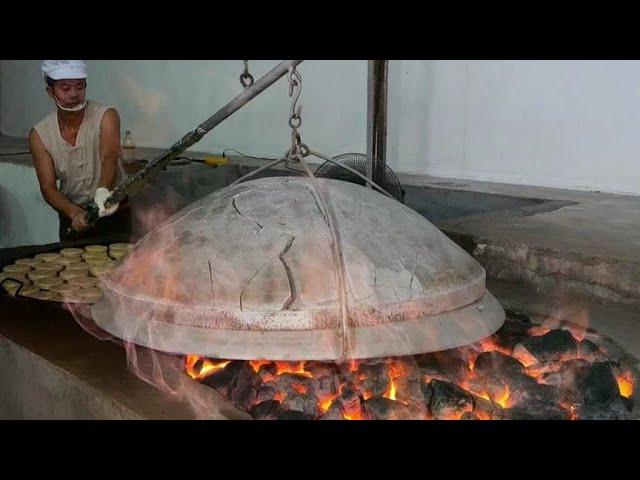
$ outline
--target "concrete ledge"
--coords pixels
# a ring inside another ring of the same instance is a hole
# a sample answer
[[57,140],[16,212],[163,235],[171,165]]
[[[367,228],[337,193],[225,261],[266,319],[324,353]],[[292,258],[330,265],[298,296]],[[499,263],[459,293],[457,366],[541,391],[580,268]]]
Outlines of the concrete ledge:
[[[0,419],[248,419],[249,415],[239,411],[216,392],[193,380],[176,368],[168,369],[167,382],[179,386],[188,397],[179,397],[162,391],[138,378],[128,369],[125,351],[121,346],[111,341],[101,341],[84,331],[60,304],[15,299],[2,295],[0,299]],[[175,357],[165,356],[160,361],[168,359],[175,363]],[[199,408],[194,408],[194,398]]]

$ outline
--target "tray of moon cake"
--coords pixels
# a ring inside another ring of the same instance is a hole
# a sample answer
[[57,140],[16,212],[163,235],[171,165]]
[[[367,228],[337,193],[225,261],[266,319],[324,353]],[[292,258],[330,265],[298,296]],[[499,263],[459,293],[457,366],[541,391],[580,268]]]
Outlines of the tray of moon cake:
[[47,301],[70,303],[93,303],[102,297],[99,280],[101,276],[110,271],[134,246],[129,243],[114,243],[107,245],[89,245],[82,248],[66,248],[56,251],[38,254],[32,257],[17,259],[14,263],[4,266],[0,275],[0,285],[9,295]]

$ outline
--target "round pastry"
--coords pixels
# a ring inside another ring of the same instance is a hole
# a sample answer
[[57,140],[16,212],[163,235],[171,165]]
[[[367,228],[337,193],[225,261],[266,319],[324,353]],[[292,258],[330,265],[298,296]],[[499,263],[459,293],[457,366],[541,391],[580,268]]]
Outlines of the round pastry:
[[84,247],[85,252],[90,253],[101,253],[105,255],[106,255],[107,251],[107,246],[105,245],[86,245],[88,246]]
[[73,278],[75,278],[87,276],[87,273],[84,271],[74,271],[62,270],[64,271],[60,272],[60,277],[68,281]]
[[12,280],[6,280],[2,285],[7,292],[12,296],[15,296],[17,292],[21,285],[19,282]]
[[56,285],[55,285],[50,288],[50,290],[55,292],[58,293],[64,297],[69,296],[75,293],[78,289],[79,288],[75,286],[67,283],[60,283]]
[[51,270],[39,271],[35,270],[27,273],[28,278],[34,282],[36,283],[46,278],[55,278],[56,276],[56,272],[55,270]]
[[98,300],[102,297],[102,292],[97,288],[83,288],[77,292],[78,297],[83,300],[91,302]]
[[32,297],[33,294],[40,291],[39,287],[35,285],[26,285],[20,290],[19,295],[26,297]]
[[15,261],[15,264],[23,265],[27,265],[31,267],[32,267],[37,264],[41,263],[41,260],[33,258],[23,258]]
[[41,260],[45,262],[49,262],[58,260],[63,257],[58,253],[44,253],[36,255],[35,256],[34,258]]
[[36,264],[34,267],[35,271],[51,271],[56,273],[60,271],[64,268],[64,265],[56,261],[52,262],[48,262]]
[[49,290],[54,286],[62,284],[64,280],[58,276],[54,277],[44,278],[36,282],[36,284],[40,289],[45,290]]
[[86,288],[91,287],[96,287],[98,280],[94,277],[84,276],[81,277],[77,277],[69,279],[68,282],[71,285],[78,287]]
[[39,290],[38,292],[34,292],[34,293],[28,296],[32,298],[43,300],[52,300],[56,297],[55,293],[56,292]]
[[85,250],[80,248],[65,248],[60,251],[60,254],[64,257],[69,258],[73,258],[80,257]]
[[89,269],[90,274],[95,277],[99,277],[103,275],[112,269],[114,267],[110,264],[106,265],[99,265],[91,266]]
[[10,264],[3,267],[3,271],[7,273],[19,275],[25,276],[24,275],[32,269],[29,265],[14,264]]
[[25,274],[21,273],[16,273],[0,272],[0,282],[7,278],[22,280],[26,281],[26,277]]
[[85,264],[86,263],[82,263],[80,264],[75,264],[69,265],[65,268],[64,272],[71,272],[87,274],[89,270],[89,265]]

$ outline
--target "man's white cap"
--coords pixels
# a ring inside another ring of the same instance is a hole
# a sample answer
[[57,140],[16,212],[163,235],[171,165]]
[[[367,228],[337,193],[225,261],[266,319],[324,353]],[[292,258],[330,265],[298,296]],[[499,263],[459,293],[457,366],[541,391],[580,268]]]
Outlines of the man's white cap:
[[43,75],[55,80],[87,78],[86,65],[83,60],[44,60],[41,68]]

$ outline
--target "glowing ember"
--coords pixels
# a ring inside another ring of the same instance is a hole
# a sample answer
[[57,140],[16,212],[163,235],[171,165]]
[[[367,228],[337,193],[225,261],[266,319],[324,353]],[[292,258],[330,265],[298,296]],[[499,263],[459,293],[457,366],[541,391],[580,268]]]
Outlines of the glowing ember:
[[306,394],[308,390],[308,388],[304,385],[296,383],[292,384],[292,387],[297,393],[302,394]]
[[510,395],[509,387],[505,386],[505,390],[504,393],[494,399],[494,402],[501,406],[503,408],[507,408]]
[[363,414],[363,412],[359,409],[354,409],[354,410],[347,412],[345,412],[343,416],[345,420],[366,420],[366,418]]
[[627,372],[624,374],[616,376],[616,379],[618,384],[620,395],[626,398],[630,398],[633,394],[633,390],[634,386],[633,379],[630,373]]
[[514,350],[513,357],[515,358],[527,368],[537,364],[538,360],[532,355],[524,347]]
[[277,375],[282,375],[286,373],[290,373],[307,377],[313,378],[313,375],[309,372],[304,370],[304,362],[290,363],[292,362],[280,362],[276,362]]
[[336,397],[337,396],[332,396],[330,397],[319,401],[319,407],[322,413],[324,413],[328,411]]
[[545,326],[536,326],[529,329],[528,332],[530,336],[542,336],[551,331],[551,328],[549,328]]
[[258,373],[262,365],[268,365],[272,363],[271,361],[265,360],[251,360],[253,361],[249,361],[249,363],[255,372]]
[[[214,362],[208,359],[205,359],[197,355],[187,355],[185,360],[187,373],[195,380],[201,380],[220,370],[224,369],[231,361],[224,361]],[[197,369],[196,364],[201,360],[201,366]]]
[[[509,343],[495,334],[473,345],[438,353],[433,357],[393,357],[371,362],[351,360],[343,365],[309,366],[306,362],[291,362],[260,360],[247,361],[249,369],[241,370],[244,384],[230,383],[236,395],[244,391],[255,396],[265,385],[276,389],[272,398],[281,404],[281,410],[274,411],[269,405],[271,419],[291,411],[297,411],[311,418],[362,420],[374,418],[434,418],[444,420],[510,418],[579,419],[584,411],[587,416],[594,415],[580,403],[569,403],[565,398],[582,398],[583,391],[569,390],[578,388],[599,388],[592,383],[585,387],[578,387],[571,379],[575,371],[584,371],[602,360],[591,354],[593,350],[568,348],[566,352],[551,351],[553,356],[537,349],[540,360],[532,355],[522,342]],[[201,380],[227,366],[231,361],[212,360],[189,354],[185,359],[186,372],[194,379]],[[634,386],[634,374],[626,364],[612,368],[618,387],[614,393],[631,400]],[[528,400],[557,388],[557,403],[541,409]],[[553,327],[528,328],[527,335],[543,335],[561,329],[560,325]],[[478,356],[491,351],[491,364],[485,362],[482,368],[475,369]],[[252,400],[233,401],[239,404],[244,401],[248,410],[267,400],[257,400],[261,393]],[[602,418],[618,418],[621,412],[611,410],[602,414]],[[605,350],[596,344],[599,356]],[[246,377],[248,371],[256,377]]]

